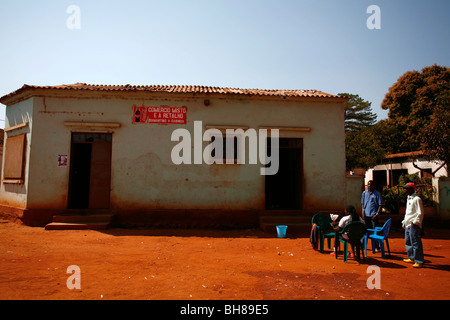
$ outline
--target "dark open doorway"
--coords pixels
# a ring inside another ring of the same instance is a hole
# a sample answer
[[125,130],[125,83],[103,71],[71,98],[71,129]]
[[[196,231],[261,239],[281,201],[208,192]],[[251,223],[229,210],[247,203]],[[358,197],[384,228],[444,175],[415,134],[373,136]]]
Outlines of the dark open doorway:
[[100,209],[109,208],[110,197],[111,157],[112,135],[105,133],[72,133],[70,169],[69,190],[68,205],[69,209]]
[[[276,175],[265,175],[265,209],[298,210],[302,209],[303,177],[303,139],[299,138],[279,138],[279,169]],[[270,139],[268,139],[268,152],[271,152]]]

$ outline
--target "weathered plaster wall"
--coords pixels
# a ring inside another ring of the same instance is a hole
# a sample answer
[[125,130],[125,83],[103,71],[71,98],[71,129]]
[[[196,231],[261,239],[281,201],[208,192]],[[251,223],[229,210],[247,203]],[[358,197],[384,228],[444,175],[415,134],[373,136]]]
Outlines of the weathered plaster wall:
[[[70,155],[71,132],[111,132],[113,136],[112,154],[111,207],[125,210],[140,209],[264,209],[264,176],[260,175],[261,164],[238,164],[228,165],[208,164],[174,165],[171,160],[171,150],[178,142],[171,142],[171,133],[177,128],[187,128],[193,134],[194,120],[202,121],[203,126],[226,125],[253,128],[257,130],[261,127],[311,127],[311,132],[301,132],[289,130],[280,130],[280,137],[303,137],[304,177],[304,209],[339,209],[344,207],[346,200],[344,125],[343,103],[273,98],[249,97],[226,97],[218,95],[203,96],[156,94],[152,96],[108,95],[98,98],[85,96],[75,97],[37,97],[7,108],[7,118],[14,119],[33,110],[33,137],[30,155],[31,162],[27,179],[27,208],[66,208],[70,165],[66,168],[57,168],[57,155],[64,154]],[[187,125],[159,124],[132,124],[132,105],[187,107]],[[87,128],[66,126],[63,122],[93,122],[120,123],[120,128],[109,129],[101,128]],[[205,107],[204,98],[210,99],[210,104]],[[26,197],[19,194],[22,206]]]

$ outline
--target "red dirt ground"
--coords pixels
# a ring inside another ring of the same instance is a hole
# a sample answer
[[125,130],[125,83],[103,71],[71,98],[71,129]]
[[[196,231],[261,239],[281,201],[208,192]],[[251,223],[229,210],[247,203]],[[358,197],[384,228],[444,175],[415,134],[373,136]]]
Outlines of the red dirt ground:
[[[423,241],[426,263],[422,269],[415,269],[401,260],[406,257],[402,230],[392,233],[390,241],[392,256],[384,260],[377,254],[368,253],[366,264],[351,258],[344,264],[341,254],[337,260],[327,252],[322,254],[312,249],[308,237],[280,239],[259,230],[157,230],[111,229],[103,231],[84,230],[60,231],[46,231],[42,228],[25,226],[3,219],[0,224],[0,299],[37,300],[113,300],[117,299],[136,300],[285,300],[293,299],[320,300],[386,300],[415,299],[446,300],[450,298],[450,231],[442,229],[428,229]],[[68,289],[66,283],[69,276],[66,269],[71,265],[79,265],[81,289]],[[381,289],[367,289],[367,280],[371,274],[366,271],[369,265],[380,266]]]

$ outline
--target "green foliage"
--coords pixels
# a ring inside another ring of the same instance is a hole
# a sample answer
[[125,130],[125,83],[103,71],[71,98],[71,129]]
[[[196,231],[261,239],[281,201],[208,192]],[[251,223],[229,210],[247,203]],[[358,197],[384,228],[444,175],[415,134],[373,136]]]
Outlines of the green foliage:
[[431,178],[426,177],[422,178],[419,177],[418,173],[413,174],[402,174],[399,178],[397,186],[389,187],[385,186],[382,191],[382,195],[384,203],[384,208],[388,211],[393,214],[398,214],[399,206],[406,206],[406,199],[407,195],[402,186],[409,182],[413,182],[417,187],[415,193],[421,197],[424,206],[435,206],[434,197],[434,190],[433,190]]
[[360,131],[347,131],[345,136],[346,144],[346,163],[347,171],[356,168],[363,168],[367,169],[377,164],[381,163],[382,159],[388,154],[392,152],[395,146],[396,140],[394,139],[395,133],[394,129],[390,126],[386,120],[382,120],[374,125]]
[[339,93],[338,96],[344,96],[350,98],[346,104],[345,109],[345,131],[360,131],[365,129],[375,124],[377,116],[372,111],[371,106],[371,102],[363,100],[359,95],[352,94],[346,93]]
[[[417,185],[416,186],[421,184],[422,180],[417,173],[413,174],[403,174],[399,177],[398,182],[399,185],[402,186],[406,184],[407,183],[412,182]],[[422,178],[425,179],[428,181],[431,179]]]
[[[389,110],[388,116],[390,125],[396,129],[396,139],[401,141],[394,151],[396,153],[421,150],[421,131],[430,125],[433,115],[439,106],[437,102],[442,93],[450,90],[450,68],[434,65],[422,69],[421,71],[410,71],[403,74],[389,90],[384,99],[381,106],[384,109]],[[448,111],[448,103],[446,107]]]
[[441,160],[450,165],[450,90],[444,91],[446,92],[441,93],[437,100],[437,106],[431,118],[431,122],[428,126],[424,127],[420,134],[423,149],[430,160]]
[[372,129],[376,121],[376,114],[372,113],[371,103],[362,99],[362,98],[357,95],[346,93],[340,93],[339,96],[346,96],[350,98],[346,105],[345,110],[345,122],[346,166],[347,170],[351,170],[355,168],[368,168],[374,164],[384,156],[383,150],[378,149],[378,140],[374,135]]
[[400,186],[399,185],[391,187],[384,186],[382,192],[382,196],[384,204],[384,206],[383,210],[387,210],[389,213],[394,214],[398,214],[400,205],[405,205],[405,200],[406,198],[404,189]]
[[409,182],[413,182],[417,187],[415,193],[421,197],[423,202],[424,206],[434,206],[435,202],[434,201],[434,196],[435,192],[432,186],[432,182],[431,178],[427,177],[420,178],[418,173],[413,174],[402,174],[399,178],[399,186],[402,186]]
[[450,68],[434,65],[423,68],[421,71],[410,71],[403,74],[389,90],[380,106],[384,109],[389,110],[388,119],[375,123],[376,115],[372,113],[370,102],[364,100],[357,95],[342,93],[337,95],[350,97],[345,108],[345,121],[346,167],[348,171],[357,168],[369,168],[381,162],[385,155],[389,154],[424,150],[430,160],[441,160],[450,165]]

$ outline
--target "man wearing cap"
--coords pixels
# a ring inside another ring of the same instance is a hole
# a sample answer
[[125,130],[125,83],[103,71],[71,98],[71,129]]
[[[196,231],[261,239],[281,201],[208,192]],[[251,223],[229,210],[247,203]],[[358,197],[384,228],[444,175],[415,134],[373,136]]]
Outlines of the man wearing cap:
[[[379,222],[378,217],[381,211],[382,205],[382,198],[380,193],[374,188],[374,183],[371,179],[368,183],[368,188],[362,194],[361,202],[362,206],[362,217],[368,229],[375,229],[375,227],[379,227]],[[377,242],[376,249],[379,249],[379,245]]]
[[404,259],[405,262],[414,263],[412,267],[420,268],[424,262],[424,258],[422,242],[422,223],[424,212],[422,200],[419,196],[415,194],[416,184],[410,182],[402,186],[407,194],[407,202],[404,220],[402,221],[402,225],[405,230],[405,243],[408,259]]

